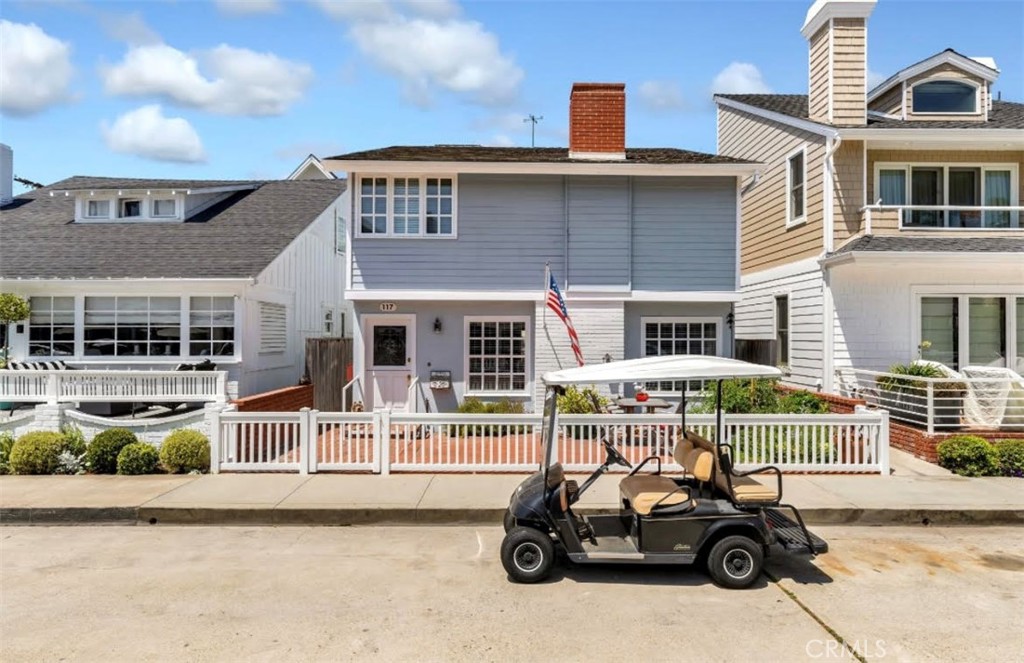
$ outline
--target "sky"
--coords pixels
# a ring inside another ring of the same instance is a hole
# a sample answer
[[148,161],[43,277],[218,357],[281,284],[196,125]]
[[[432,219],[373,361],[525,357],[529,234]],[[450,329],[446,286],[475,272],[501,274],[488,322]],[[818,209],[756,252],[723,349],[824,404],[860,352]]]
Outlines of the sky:
[[[536,129],[537,146],[566,146],[568,133],[568,96],[573,81],[625,82],[627,87],[627,146],[674,147],[710,152],[715,150],[714,92],[807,93],[807,46],[799,31],[812,0],[623,1],[293,0],[149,0],[145,2],[62,0],[5,0],[0,6],[0,141],[13,147],[15,175],[47,184],[72,175],[169,178],[233,179],[286,177],[310,153],[325,156],[389,145],[466,144],[530,146],[529,114],[543,116]],[[993,56],[1002,72],[993,89],[1005,99],[1024,102],[1024,1],[880,0],[868,23],[868,82],[877,82],[908,65],[950,47],[970,56]]]

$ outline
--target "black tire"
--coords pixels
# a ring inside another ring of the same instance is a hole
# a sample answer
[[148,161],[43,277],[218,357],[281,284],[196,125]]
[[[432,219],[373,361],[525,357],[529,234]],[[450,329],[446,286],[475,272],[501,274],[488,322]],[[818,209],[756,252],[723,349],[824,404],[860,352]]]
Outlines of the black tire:
[[504,514],[503,520],[503,524],[504,530],[506,534],[510,531],[515,527],[515,519],[510,510],[507,509]]
[[501,546],[501,560],[504,568],[512,580],[519,583],[535,583],[546,579],[552,570],[555,559],[555,549],[553,541],[548,534],[532,528],[518,526],[512,528],[506,535]]
[[747,536],[735,535],[726,537],[714,544],[707,558],[708,571],[716,585],[730,589],[744,589],[754,583],[761,573],[763,565],[763,551],[759,544]]

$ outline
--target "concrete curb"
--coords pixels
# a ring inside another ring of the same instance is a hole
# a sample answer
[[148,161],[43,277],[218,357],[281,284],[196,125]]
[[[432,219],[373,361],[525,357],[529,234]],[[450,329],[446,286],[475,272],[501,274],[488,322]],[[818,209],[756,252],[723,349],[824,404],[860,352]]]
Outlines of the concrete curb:
[[[60,508],[0,508],[0,525],[87,525],[110,524],[199,525],[311,525],[334,526],[367,525],[418,525],[501,524],[504,512],[503,508],[328,507],[258,507],[254,508],[222,507],[141,507]],[[800,511],[808,525],[853,525],[870,526],[893,525],[971,525],[975,526],[1024,525],[1024,509],[975,509],[960,510],[938,507],[932,509],[849,508],[807,508]],[[580,516],[615,512],[614,508],[591,507],[578,509]]]

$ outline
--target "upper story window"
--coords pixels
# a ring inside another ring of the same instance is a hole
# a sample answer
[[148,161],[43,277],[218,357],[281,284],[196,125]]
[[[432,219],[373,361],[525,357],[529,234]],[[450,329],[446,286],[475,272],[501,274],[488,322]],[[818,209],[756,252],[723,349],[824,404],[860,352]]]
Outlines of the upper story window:
[[99,192],[79,193],[76,221],[178,221],[183,220],[184,196],[173,192],[145,193],[117,196],[111,191]]
[[927,82],[916,85],[913,89],[912,112],[916,114],[921,113],[950,114],[972,114],[978,112],[978,87],[962,82],[941,80]]
[[136,199],[121,199],[119,202],[119,218],[136,218],[142,216],[142,200]]
[[177,214],[177,209],[176,200],[172,198],[168,199],[158,199],[156,198],[152,200],[152,217],[175,217]]
[[456,233],[456,182],[454,177],[361,177],[359,193],[359,236],[418,237],[454,237]]
[[86,203],[85,216],[89,218],[99,218],[106,219],[110,217],[111,200],[88,200]]
[[786,221],[788,227],[802,223],[806,220],[805,208],[806,200],[805,194],[806,188],[806,149],[801,147],[787,158],[786,185],[787,196],[786,213]]
[[1020,228],[1020,213],[1012,209],[1005,211],[983,208],[1004,207],[1012,208],[1018,205],[1018,168],[1016,164],[926,164],[876,163],[875,192],[882,205],[905,207],[902,211],[902,228]]

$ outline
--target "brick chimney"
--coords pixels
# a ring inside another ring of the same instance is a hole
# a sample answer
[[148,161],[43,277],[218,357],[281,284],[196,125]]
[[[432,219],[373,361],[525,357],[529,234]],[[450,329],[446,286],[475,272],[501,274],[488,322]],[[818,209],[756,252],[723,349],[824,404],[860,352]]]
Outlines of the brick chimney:
[[866,124],[866,77],[867,20],[874,8],[877,0],[816,0],[808,11],[801,33],[809,42],[809,116],[811,120],[841,125]]
[[625,83],[580,83],[573,84],[570,96],[569,158],[601,160],[625,160]]

